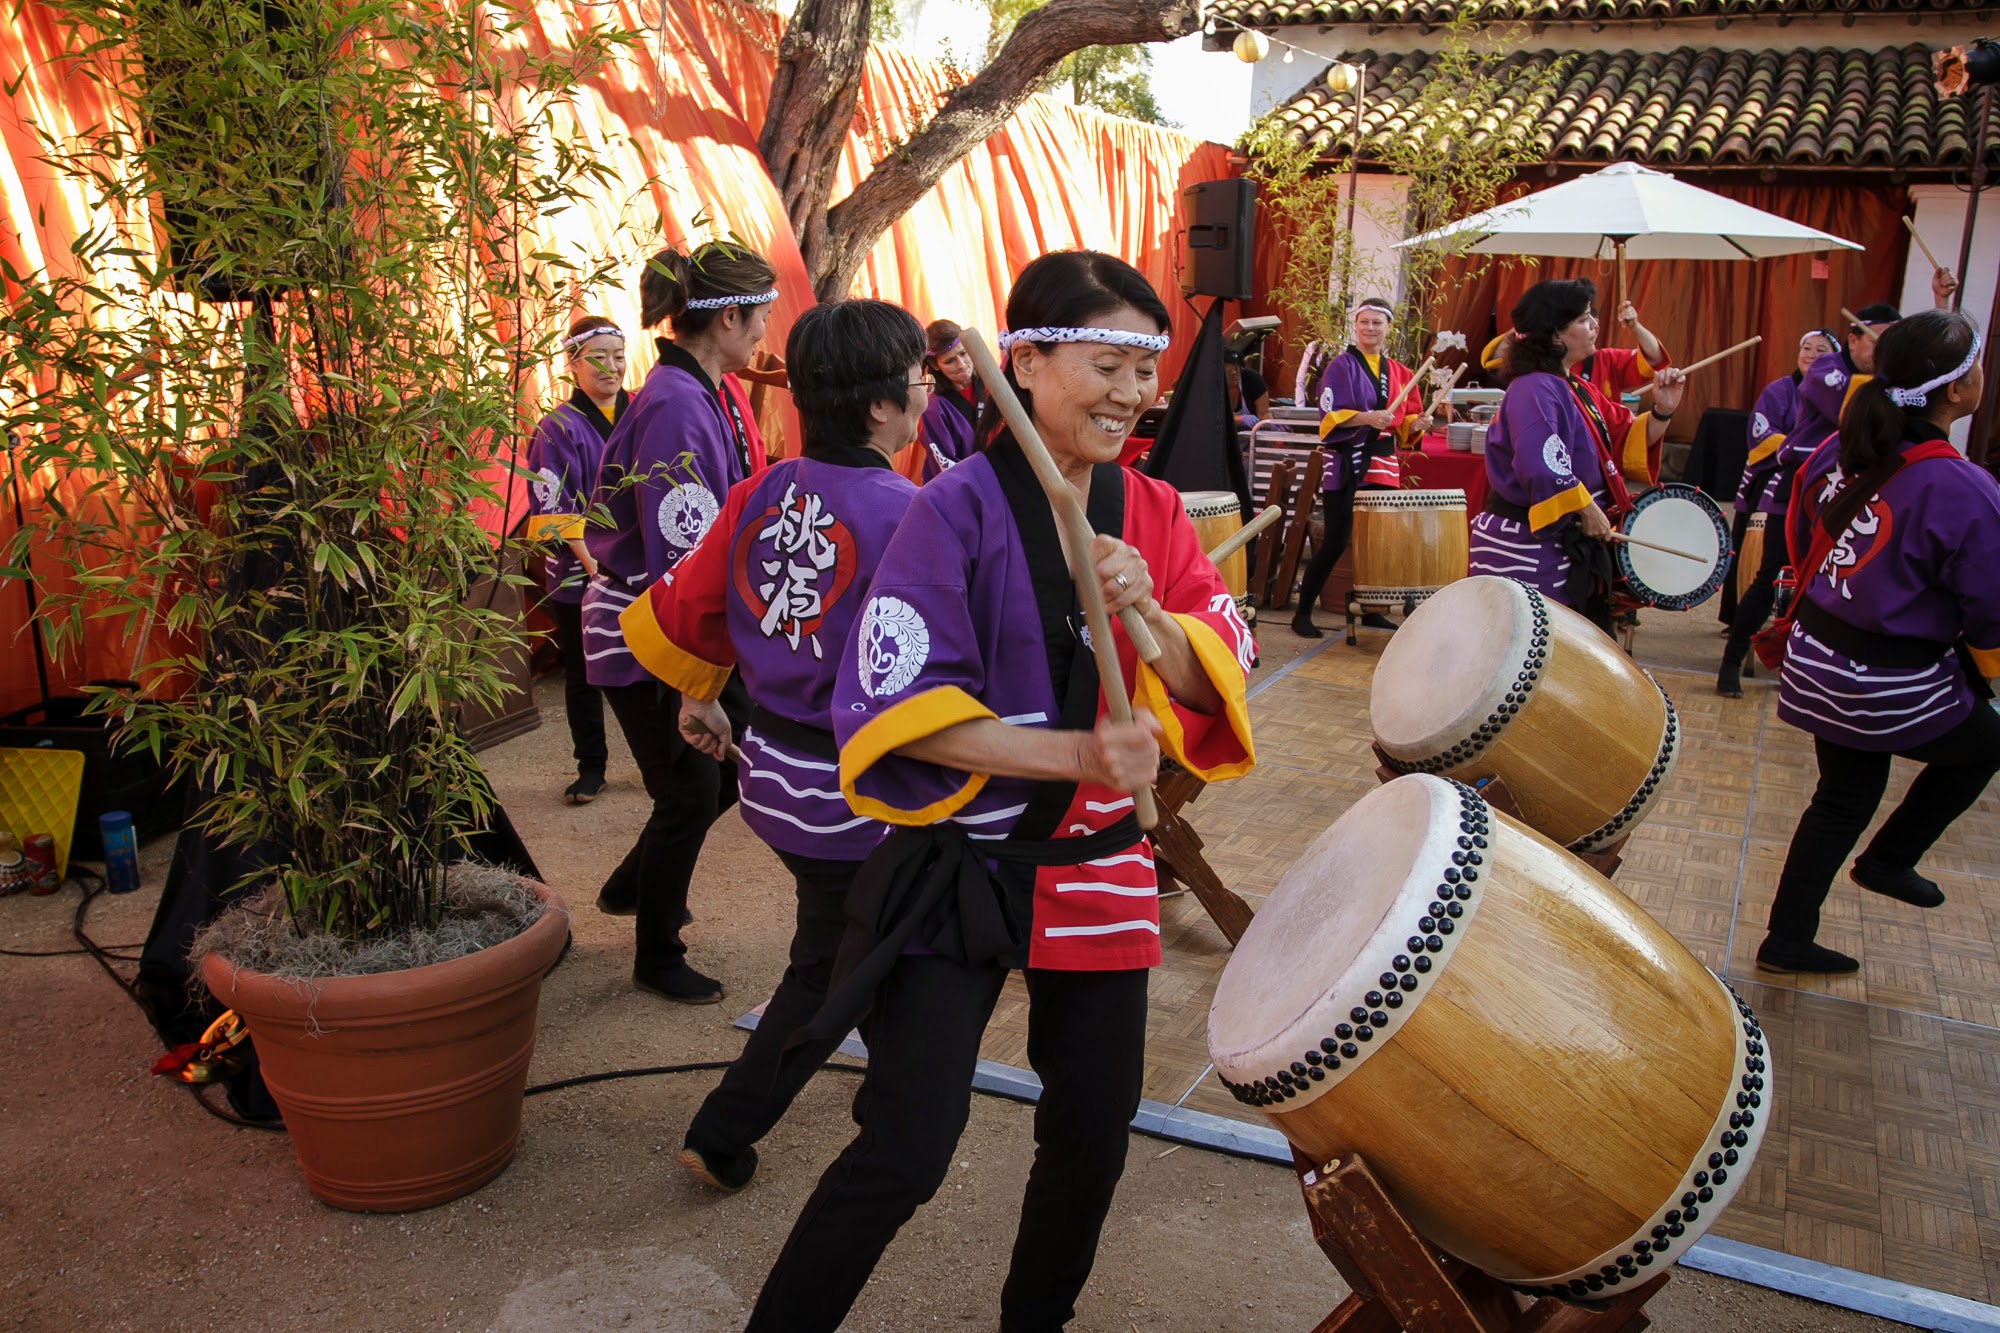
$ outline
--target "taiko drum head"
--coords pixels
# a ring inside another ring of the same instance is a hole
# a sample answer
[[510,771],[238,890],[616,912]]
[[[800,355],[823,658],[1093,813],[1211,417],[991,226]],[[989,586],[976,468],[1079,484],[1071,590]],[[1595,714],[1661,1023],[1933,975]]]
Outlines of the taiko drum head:
[[1446,751],[1476,729],[1504,699],[1519,664],[1528,656],[1534,621],[1528,591],[1516,581],[1485,574],[1456,580],[1430,596],[1389,640],[1374,674],[1370,702],[1371,723],[1378,742],[1393,756],[1426,756]]
[[1692,608],[1716,593],[1727,576],[1730,529],[1715,504],[1695,488],[1671,482],[1640,495],[1623,524],[1624,533],[1653,545],[1642,546],[1627,542],[1615,544],[1615,559],[1627,586],[1645,604],[1673,610]]
[[1191,520],[1229,516],[1241,517],[1241,502],[1234,493],[1225,491],[1203,491],[1199,492],[1181,492],[1180,496],[1184,511]]

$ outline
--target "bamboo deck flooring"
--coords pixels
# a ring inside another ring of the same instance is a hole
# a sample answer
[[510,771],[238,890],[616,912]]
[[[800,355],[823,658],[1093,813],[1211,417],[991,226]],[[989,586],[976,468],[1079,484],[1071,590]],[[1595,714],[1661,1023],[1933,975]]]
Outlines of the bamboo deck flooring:
[[[1714,625],[1703,610],[1676,617],[1650,613],[1635,646],[1680,710],[1686,744],[1664,799],[1630,842],[1616,882],[1756,1007],[1772,1048],[1775,1116],[1754,1173],[1713,1234],[1977,1300],[2000,1303],[2000,784],[1937,845],[1924,868],[1948,894],[1945,906],[1928,913],[1868,894],[1843,880],[1828,898],[1820,940],[1862,960],[1856,977],[1789,978],[1756,971],[1753,960],[1786,846],[1816,777],[1809,739],[1775,718],[1775,688],[1758,679],[1740,702],[1713,695]],[[1282,672],[1268,673],[1251,704],[1260,764],[1249,777],[1204,791],[1185,811],[1218,874],[1256,906],[1313,838],[1375,784],[1366,713],[1368,683],[1386,636],[1365,633],[1360,647],[1348,648],[1334,635]],[[1145,1098],[1237,1119],[1261,1119],[1225,1094],[1206,1059],[1205,1025],[1214,985],[1229,957],[1226,942],[1190,895],[1162,903],[1164,964],[1153,974]],[[1026,997],[1015,977],[986,1035],[985,1057],[1025,1069]],[[1890,810],[1917,769],[1899,760],[1883,810]]]

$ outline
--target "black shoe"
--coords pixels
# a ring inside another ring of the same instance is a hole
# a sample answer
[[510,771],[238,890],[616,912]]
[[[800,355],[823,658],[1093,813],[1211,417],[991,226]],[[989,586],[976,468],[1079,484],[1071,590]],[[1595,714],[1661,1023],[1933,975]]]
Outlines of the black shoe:
[[1742,687],[1738,667],[1726,663],[1718,672],[1714,691],[1722,698],[1741,699],[1745,697]]
[[1313,623],[1309,612],[1294,617],[1291,623],[1292,632],[1299,637],[1310,639],[1318,639],[1324,637],[1324,632]]
[[1840,975],[1858,972],[1859,963],[1853,958],[1810,941],[1791,940],[1768,934],[1756,953],[1756,963],[1759,968],[1784,973]]
[[694,919],[691,909],[684,907],[681,923],[684,926],[692,924]]
[[606,784],[603,774],[582,774],[563,792],[563,799],[566,804],[575,805],[589,804],[601,793]]
[[1866,890],[1922,908],[1934,908],[1944,904],[1945,896],[1935,883],[1921,876],[1913,869],[1891,869],[1864,857],[1856,860],[1849,877]]
[[633,980],[635,987],[683,1004],[709,1004],[719,1002],[726,993],[723,984],[698,972],[683,961],[665,969],[655,970],[634,969]]
[[1359,622],[1362,627],[1380,630],[1395,631],[1398,627],[1397,623],[1389,619],[1386,615],[1376,612],[1371,612],[1363,615]]
[[714,1189],[727,1194],[737,1193],[750,1183],[756,1173],[758,1158],[755,1147],[746,1147],[740,1155],[732,1156],[699,1150],[690,1145],[683,1145],[675,1161],[698,1180]]
[[607,884],[600,892],[596,899],[596,908],[605,915],[632,917],[637,915],[638,907],[636,892],[630,893],[615,890]]

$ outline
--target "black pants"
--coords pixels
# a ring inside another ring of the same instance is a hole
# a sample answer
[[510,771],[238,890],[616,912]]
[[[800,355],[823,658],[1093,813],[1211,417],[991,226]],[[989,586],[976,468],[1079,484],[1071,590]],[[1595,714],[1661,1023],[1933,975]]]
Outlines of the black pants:
[[602,691],[587,682],[581,619],[581,605],[547,598],[541,606],[555,623],[555,639],[563,659],[565,708],[579,777],[604,776],[608,758]]
[[678,730],[679,693],[660,682],[645,682],[603,689],[628,744],[653,808],[635,843],[605,886],[607,897],[637,896],[635,970],[663,970],[680,963],[686,951],[679,934],[691,880],[709,826],[737,799],[737,774],[735,764],[719,764],[688,745]]
[[[968,967],[935,955],[900,958],[880,994],[868,1026],[869,1070],[857,1099],[858,1135],[821,1177],[768,1276],[745,1333],[831,1333],[841,1322],[900,1226],[940,1188],[969,1115],[971,1082],[980,1040],[1006,976],[999,966]],[[1122,1171],[1143,1073],[1148,971],[1064,972],[1029,969],[1025,974],[1030,1000],[1028,1058],[1044,1085],[1033,1123],[1037,1146],[1000,1307],[1002,1333],[1043,1333],[1064,1327],[1093,1265],[1100,1233]]]
[[1739,599],[1733,618],[1724,657],[1725,662],[1739,664],[1747,657],[1752,638],[1770,616],[1775,603],[1775,584],[1778,576],[1789,562],[1785,532],[1785,515],[1775,514],[1767,517],[1762,559],[1752,584]]
[[[1737,570],[1733,564],[1728,577],[1724,581],[1718,596],[1718,620],[1725,626],[1732,625],[1737,604]],[[1751,517],[1750,511],[1735,513],[1732,521],[1730,549],[1740,558]]]
[[836,953],[846,927],[846,896],[861,862],[821,860],[780,852],[778,856],[795,877],[796,922],[787,969],[743,1051],[699,1109],[687,1131],[685,1143],[705,1153],[735,1158],[762,1139],[784,1114],[806,1082],[840,1044],[838,1037],[814,1045],[780,1072],[782,1055],[791,1036],[817,1013],[826,998]]
[[1300,586],[1300,599],[1294,618],[1309,618],[1335,566],[1349,544],[1353,523],[1353,505],[1358,486],[1352,482],[1341,490],[1323,492],[1322,501],[1324,536],[1309,561]]
[[[1791,842],[1769,918],[1771,935],[1808,942],[1816,935],[1822,906],[1841,867],[1880,804],[1890,774],[1892,754],[1857,750],[1824,740],[1816,740],[1819,784]],[[1986,702],[1976,702],[1970,717],[1939,739],[1896,753],[1925,765],[1903,800],[1862,854],[1864,859],[1890,869],[1912,869],[1953,821],[1976,803],[2000,765],[2000,716]]]

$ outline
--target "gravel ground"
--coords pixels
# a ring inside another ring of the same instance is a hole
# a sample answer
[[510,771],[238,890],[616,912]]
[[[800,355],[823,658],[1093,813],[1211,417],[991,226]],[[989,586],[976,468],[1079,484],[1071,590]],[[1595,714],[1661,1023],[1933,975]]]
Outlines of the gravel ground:
[[[804,1196],[852,1131],[846,1112],[854,1076],[824,1072],[764,1145],[761,1177],[743,1195],[722,1199],[688,1183],[671,1163],[683,1128],[714,1074],[619,1081],[530,1098],[518,1160],[477,1195],[419,1214],[381,1218],[334,1213],[308,1196],[282,1134],[231,1128],[203,1114],[182,1090],[146,1074],[159,1047],[142,1016],[87,958],[0,958],[0,1243],[0,1326],[27,1329],[491,1329],[519,1333],[609,1329],[712,1333],[738,1328]],[[570,810],[556,796],[570,776],[559,686],[542,683],[543,727],[486,754],[498,790],[547,876],[575,908],[575,950],[545,985],[534,1082],[599,1070],[731,1057],[742,1044],[730,1020],[762,999],[781,971],[790,927],[789,880],[732,813],[712,835],[692,897],[691,960],[731,986],[722,1006],[676,1008],[630,989],[630,923],[594,912],[594,889],[624,851],[644,807],[633,770],[615,739],[611,789],[591,807]],[[1345,1292],[1314,1245],[1289,1171],[1135,1136],[1124,1182],[1074,1329],[1079,1333],[1311,1329]],[[1029,1107],[978,1097],[952,1179],[891,1247],[847,1325],[850,1330],[991,1329],[1032,1145]],[[1900,1327],[1682,1269],[1650,1310],[1661,1330],[1831,1333]],[[0,948],[63,948],[77,900],[73,889],[56,898],[0,900]],[[143,891],[93,905],[90,929],[106,943],[144,937],[171,849],[164,841],[146,847]],[[1271,634],[1271,666],[1292,655],[1290,634]]]

